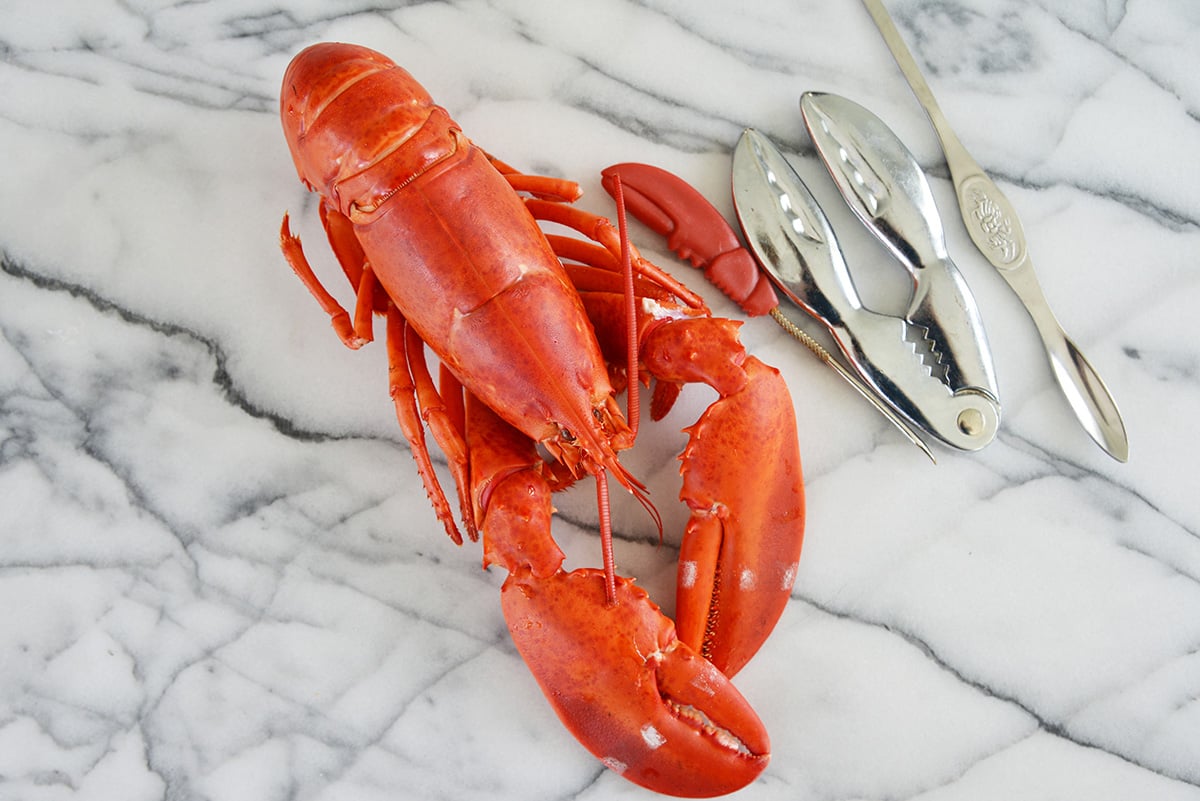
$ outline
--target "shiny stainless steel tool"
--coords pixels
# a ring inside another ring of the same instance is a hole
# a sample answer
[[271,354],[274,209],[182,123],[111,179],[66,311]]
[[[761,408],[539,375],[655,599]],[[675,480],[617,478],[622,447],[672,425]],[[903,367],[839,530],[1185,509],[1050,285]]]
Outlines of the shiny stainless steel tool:
[[[936,264],[919,272],[908,319],[874,312],[863,307],[830,224],[799,175],[766,137],[749,128],[742,134],[733,156],[733,192],[735,208],[750,247],[782,293],[825,324],[843,354],[879,395],[918,426],[951,447],[977,451],[993,439],[1001,415],[982,329],[956,310],[971,303],[954,285],[931,286],[951,279],[924,277],[942,274]],[[924,342],[930,336],[934,341],[919,354],[914,342]]]
[[1092,439],[1112,457],[1123,463],[1128,460],[1128,439],[1122,418],[1111,394],[1095,369],[1065,332],[1050,308],[1034,272],[1027,250],[1023,229],[1009,201],[966,150],[951,128],[890,16],[880,0],[863,1],[911,88],[925,110],[941,142],[956,190],[961,215],[974,244],[1000,273],[1021,300],[1034,322],[1045,347],[1054,375],[1073,412]]

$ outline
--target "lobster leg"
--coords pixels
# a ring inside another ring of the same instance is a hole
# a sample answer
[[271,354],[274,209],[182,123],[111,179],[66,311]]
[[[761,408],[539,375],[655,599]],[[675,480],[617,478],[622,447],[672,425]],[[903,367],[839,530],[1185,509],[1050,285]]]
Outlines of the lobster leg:
[[354,317],[354,325],[356,333],[367,340],[372,340],[372,313],[386,314],[388,299],[367,259],[355,234],[350,220],[322,199],[319,209],[320,218],[332,250],[350,283],[356,290],[356,305]]
[[[622,254],[622,240],[615,226],[605,218],[562,203],[527,198],[524,203],[536,219],[557,223],[575,230],[606,248],[620,265]],[[634,272],[667,289],[689,307],[707,311],[707,307],[702,298],[648,260],[642,258],[636,249],[629,244]]]
[[352,349],[357,349],[372,339],[369,330],[365,336],[359,331],[347,312],[320,282],[304,254],[300,239],[291,232],[289,218],[285,213],[281,227],[280,238],[281,250],[292,269],[328,315],[335,331],[346,346]]
[[450,403],[434,385],[425,358],[425,344],[411,326],[405,325],[405,352],[420,408],[420,416],[433,434],[435,440],[445,455],[458,491],[462,519],[472,542],[478,539],[478,530],[469,490],[468,461],[461,417],[453,403],[453,392],[457,390],[459,404],[462,396],[461,387],[449,386]]
[[769,742],[764,726],[742,696],[721,672],[675,636],[674,626],[630,579],[616,577],[615,604],[606,599],[604,571],[593,568],[562,571],[563,555],[550,536],[550,489],[541,474],[538,456],[530,442],[469,395],[467,406],[467,432],[476,500],[485,510],[483,529],[485,563],[501,565],[510,572],[501,590],[502,607],[515,644],[563,724],[603,763],[626,778],[658,792],[694,797],[720,795],[742,788],[760,774],[769,760]]
[[486,154],[488,160],[501,174],[516,192],[525,192],[543,200],[563,202],[573,202],[582,195],[582,190],[576,182],[565,179],[526,174],[521,172],[490,154]]
[[565,180],[542,176],[528,175],[521,173],[508,173],[503,175],[515,191],[528,193],[540,199],[561,202],[572,202],[580,197],[582,193],[577,183]]
[[441,398],[447,420],[453,430],[460,433],[465,432],[465,407],[464,390],[461,383],[453,373],[443,364],[439,364],[438,394]]
[[[478,535],[467,489],[465,443],[432,383],[424,358],[423,344],[409,328],[398,310],[387,302],[387,346],[389,358],[389,390],[403,434],[408,442],[429,499],[452,541],[461,545],[462,538],[435,473],[425,440],[422,420],[429,424],[436,440],[446,454],[458,489],[462,515],[471,539],[477,539]],[[350,222],[341,215],[322,206],[322,219],[336,256],[356,292],[357,301],[353,323],[347,312],[319,281],[304,255],[299,238],[291,233],[288,216],[284,216],[281,228],[281,249],[294,271],[329,315],[336,332],[347,346],[355,349],[372,340],[371,312],[386,302],[371,270],[349,228],[339,229],[339,221]]]
[[[458,484],[469,535],[475,539],[474,516],[470,511],[467,487],[465,445],[456,448],[457,436],[450,431],[449,418],[436,413],[438,405],[431,400],[436,394],[424,363],[423,344],[413,335],[413,347],[409,347],[408,325],[399,311],[390,305],[387,312],[387,348],[389,363],[389,389],[402,432],[409,444],[418,472],[434,510],[452,541],[462,545],[462,539],[443,491],[437,479],[425,440],[422,415],[417,403],[418,393],[430,399],[434,418],[440,421],[437,426],[431,426],[436,436],[445,436],[445,441],[438,440],[450,459],[452,471]],[[454,454],[457,449],[459,457],[457,463]],[[416,370],[412,369],[413,363],[418,365]]]
[[321,217],[334,253],[356,292],[356,307],[353,322],[346,311],[319,281],[303,253],[299,238],[291,233],[287,214],[281,227],[281,246],[289,263],[305,285],[331,317],[334,328],[347,346],[356,349],[373,339],[371,313],[377,310],[384,310],[388,318],[389,390],[403,434],[408,442],[429,499],[452,541],[461,545],[462,538],[435,473],[425,440],[422,421],[430,427],[436,441],[446,455],[458,491],[462,517],[470,539],[479,539],[468,490],[466,447],[461,428],[435,388],[424,359],[424,344],[382,292],[354,234],[349,219],[322,203]]
[[[624,291],[621,266],[608,250],[598,245],[571,237],[547,234],[546,237],[556,255],[563,261],[569,277],[578,291],[602,291],[620,293]],[[640,276],[635,276],[635,293],[638,298],[649,297],[661,302],[675,302],[675,298],[667,289]]]

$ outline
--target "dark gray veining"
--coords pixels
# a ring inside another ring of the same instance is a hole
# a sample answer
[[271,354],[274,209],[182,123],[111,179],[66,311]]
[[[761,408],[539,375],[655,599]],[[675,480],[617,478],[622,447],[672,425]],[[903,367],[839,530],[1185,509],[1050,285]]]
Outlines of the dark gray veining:
[[[276,249],[280,217],[288,209],[324,276],[337,273],[321,247],[313,203],[296,180],[274,110],[282,69],[301,46],[324,39],[354,40],[386,52],[416,75],[482,145],[516,166],[580,179],[586,209],[611,214],[598,171],[619,160],[648,161],[684,175],[730,214],[728,159],[742,127],[753,124],[785,147],[808,178],[819,175],[795,103],[803,90],[838,92],[872,109],[897,131],[932,174],[938,203],[954,203],[934,137],[860,4],[769,0],[735,12],[719,1],[346,3],[264,0],[160,4],[98,1],[60,9],[16,3],[0,16],[0,556],[0,799],[590,799],[644,796],[598,766],[561,728],[510,644],[498,606],[499,574],[481,571],[478,546],[452,547],[428,507],[391,413],[382,347],[347,352]],[[766,320],[747,322],[743,337],[758,356],[782,368],[795,396],[808,482],[809,530],[792,603],[771,642],[736,681],[772,730],[773,763],[743,799],[1200,799],[1200,515],[1192,469],[1200,446],[1198,355],[1200,164],[1200,18],[1190,2],[893,2],[888,3],[965,144],[1018,206],[1054,307],[1121,401],[1132,444],[1129,465],[1112,464],[1073,426],[1019,306],[952,225],[948,242],[988,324],[1005,414],[997,441],[975,456],[941,451],[935,468]],[[618,563],[666,605],[683,513],[676,508],[678,432],[707,400],[695,394],[627,460],[652,489],[669,529],[660,549],[648,517],[632,504],[617,507]],[[575,563],[598,563],[593,502],[587,491],[559,498],[558,533]],[[827,188],[814,184],[853,265],[884,257]],[[696,285],[698,273],[663,257],[672,272]],[[702,285],[719,314],[737,308]]]

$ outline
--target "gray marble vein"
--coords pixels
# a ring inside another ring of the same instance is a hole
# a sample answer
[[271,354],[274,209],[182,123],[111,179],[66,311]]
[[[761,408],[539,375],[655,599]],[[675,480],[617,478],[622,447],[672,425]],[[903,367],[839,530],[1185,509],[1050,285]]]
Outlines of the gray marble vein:
[[[940,450],[934,467],[814,359],[763,319],[742,327],[750,351],[782,370],[796,402],[809,504],[805,550],[790,604],[769,643],[735,680],[772,732],[771,767],[737,798],[783,800],[1200,799],[1200,514],[1193,469],[1200,446],[1200,180],[1200,12],[1189,0],[892,0],[888,4],[960,137],[1019,208],[1050,304],[1114,391],[1131,437],[1130,463],[1111,463],[1078,428],[1055,386],[1024,310],[952,218],[953,191],[933,133],[860,4],[773,0],[738,7],[713,0],[348,3],[284,0],[9,4],[0,17],[0,609],[0,800],[571,799],[650,798],[590,757],[559,723],[513,646],[498,606],[502,569],[482,570],[479,545],[452,546],[430,508],[390,405],[382,344],[348,352],[278,252],[279,220],[287,210],[317,269],[345,304],[352,300],[324,246],[314,200],[298,182],[278,123],[277,98],[286,63],[308,43],[354,41],[383,51],[414,74],[484,148],[524,170],[580,180],[585,210],[612,215],[598,172],[616,161],[648,161],[683,175],[730,215],[728,159],[741,128],[753,125],[778,140],[808,177],[821,175],[796,107],[803,90],[839,92],[871,108],[899,133],[931,175],[950,245],[988,324],[1005,411],[998,441],[974,456]],[[628,498],[615,498],[618,564],[671,613],[674,564],[687,511],[677,502],[680,434],[712,397],[694,391],[623,460],[649,486],[666,525],[661,546],[651,518]],[[599,564],[595,497],[583,486],[556,498],[556,533],[572,565]],[[864,280],[885,257],[825,186],[813,186]],[[739,311],[637,225],[637,243],[727,316]]]

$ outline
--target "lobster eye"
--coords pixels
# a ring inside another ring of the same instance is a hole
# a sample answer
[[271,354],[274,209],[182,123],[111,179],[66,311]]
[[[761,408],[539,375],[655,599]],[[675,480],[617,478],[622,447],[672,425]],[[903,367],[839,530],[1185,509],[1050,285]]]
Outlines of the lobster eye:
[[568,428],[562,428],[560,431],[560,439],[568,443],[573,443],[577,440],[575,436]]

